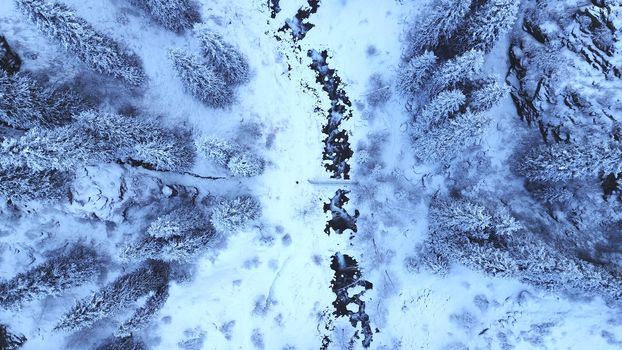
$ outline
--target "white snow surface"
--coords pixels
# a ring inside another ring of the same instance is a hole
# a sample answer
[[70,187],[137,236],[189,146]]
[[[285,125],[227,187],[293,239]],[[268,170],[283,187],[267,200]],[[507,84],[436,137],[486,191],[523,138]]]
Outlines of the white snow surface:
[[[289,40],[277,41],[273,34],[307,2],[300,0],[281,0],[282,11],[272,20],[265,0],[200,0],[203,21],[221,33],[248,57],[253,72],[251,81],[237,90],[238,102],[225,110],[210,109],[185,93],[165,54],[170,47],[199,48],[190,32],[179,36],[162,28],[122,0],[63,0],[94,26],[122,42],[141,56],[149,80],[144,98],[135,101],[141,110],[169,126],[186,125],[193,129],[196,137],[211,135],[227,138],[241,137],[268,158],[267,170],[262,176],[250,179],[204,180],[182,175],[157,173],[111,165],[83,169],[75,186],[78,197],[74,202],[53,206],[33,202],[16,218],[0,222],[0,278],[9,278],[45,260],[45,252],[77,240],[93,244],[101,253],[114,257],[108,275],[96,283],[74,289],[62,296],[27,304],[20,312],[0,311],[0,321],[29,337],[24,350],[55,349],[89,349],[92,345],[91,333],[69,335],[51,331],[57,320],[74,302],[116,278],[126,267],[116,258],[119,247],[145,228],[146,223],[122,224],[116,209],[124,200],[117,197],[121,181],[136,178],[157,198],[166,184],[196,187],[202,195],[251,191],[262,203],[263,217],[257,226],[229,237],[225,245],[198,260],[192,281],[171,286],[169,299],[143,337],[152,349],[178,349],[178,343],[198,334],[205,334],[202,349],[292,349],[319,349],[324,335],[333,339],[329,349],[346,349],[353,330],[346,319],[335,320],[332,331],[325,330],[332,307],[330,256],[338,251],[359,260],[364,278],[375,285],[364,296],[374,332],[373,349],[613,349],[622,346],[607,342],[605,334],[622,342],[622,322],[617,311],[608,308],[601,300],[576,300],[535,290],[516,281],[488,277],[457,266],[445,277],[408,270],[406,262],[426,235],[426,198],[445,184],[439,175],[427,179],[423,188],[420,175],[430,169],[412,166],[402,131],[408,117],[398,96],[379,109],[365,107],[368,77],[378,72],[391,81],[400,58],[402,33],[407,20],[426,2],[382,0],[325,0],[308,21],[316,25],[300,43],[300,54],[292,52]],[[351,182],[340,187],[352,190],[346,210],[360,209],[359,233],[351,240],[348,234],[327,236],[323,231],[328,216],[321,207],[339,187],[335,184],[317,185],[329,177],[321,165],[322,126],[329,103],[308,66],[307,49],[329,49],[329,66],[337,70],[354,105],[354,117],[342,125],[351,132],[353,148],[371,132],[389,132],[384,151],[385,162],[413,187],[393,190],[390,184],[376,184],[385,189],[377,207],[364,200],[354,158]],[[24,60],[23,70],[49,70],[59,82],[85,68],[44,36],[16,10],[11,0],[0,1],[0,33],[5,35]],[[511,133],[516,120],[509,98],[495,111],[494,131],[483,145],[498,157],[493,165],[501,168],[513,141]],[[506,47],[503,42],[488,58],[490,71],[504,72]],[[222,175],[222,171],[201,157],[194,172],[203,175]],[[112,333],[104,326],[98,340]],[[379,217],[389,208],[393,211],[392,217]],[[371,56],[367,51],[371,45],[377,50]]]

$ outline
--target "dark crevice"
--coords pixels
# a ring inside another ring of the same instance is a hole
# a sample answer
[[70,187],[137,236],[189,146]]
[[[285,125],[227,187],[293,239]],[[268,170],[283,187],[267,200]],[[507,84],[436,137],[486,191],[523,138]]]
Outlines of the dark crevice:
[[357,232],[357,227],[356,223],[359,215],[359,211],[355,210],[354,216],[350,215],[343,207],[350,199],[346,196],[350,191],[340,189],[336,191],[335,196],[331,198],[329,202],[324,204],[323,208],[324,212],[331,212],[332,218],[327,223],[324,232],[330,236],[331,229],[338,234],[342,234],[345,230],[350,230],[354,233]]

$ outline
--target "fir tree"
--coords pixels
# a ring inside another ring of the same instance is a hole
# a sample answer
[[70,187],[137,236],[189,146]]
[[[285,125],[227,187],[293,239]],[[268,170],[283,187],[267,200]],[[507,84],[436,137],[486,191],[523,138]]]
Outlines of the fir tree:
[[211,136],[203,139],[199,142],[197,147],[200,152],[205,155],[209,158],[213,160],[218,165],[226,167],[229,160],[236,152],[236,148],[226,140]]
[[413,147],[415,156],[423,162],[440,162],[446,165],[458,156],[462,156],[467,149],[479,143],[482,136],[488,123],[488,119],[484,115],[467,112],[459,117],[449,120],[440,127],[432,129],[425,135],[417,137],[413,141]]
[[141,341],[135,339],[131,336],[125,336],[127,337],[115,338],[109,339],[106,343],[96,348],[96,350],[148,350],[147,346]]
[[164,130],[153,121],[126,117],[114,114],[96,113],[91,111],[78,114],[74,123],[53,129],[34,128],[18,139],[7,139],[1,144],[0,151],[4,156],[0,161],[5,167],[27,167],[36,171],[55,169],[61,171],[74,170],[77,166],[94,165],[118,161],[127,162],[138,162],[158,170],[170,170],[175,171],[184,170],[192,166],[195,154],[194,146],[188,141],[188,137],[180,131]]
[[0,306],[7,308],[19,308],[23,303],[42,298],[49,295],[57,296],[69,289],[91,281],[99,275],[104,265],[93,250],[82,246],[75,246],[66,254],[52,258],[44,263],[5,282],[0,285]]
[[129,0],[130,3],[140,8],[146,12],[158,23],[164,27],[177,33],[181,33],[190,28],[196,23],[201,22],[201,17],[196,4],[191,0]]
[[408,61],[401,65],[398,75],[397,88],[402,95],[409,97],[415,96],[423,86],[427,83],[437,64],[437,57],[431,52],[427,51],[422,54],[409,59]]
[[435,127],[442,123],[447,121],[449,117],[460,111],[460,108],[465,104],[466,98],[462,91],[458,90],[448,90],[440,93],[425,106],[420,112],[415,115],[415,127],[421,132],[425,132],[431,127]]
[[177,235],[173,235],[166,237],[156,237],[145,235],[137,241],[126,246],[120,251],[120,256],[123,260],[132,261],[142,261],[148,259],[157,259],[165,261],[175,261],[182,262],[189,261],[197,257],[203,252],[213,246],[216,241],[216,234],[213,228],[207,226]]
[[532,181],[548,181],[557,182],[573,180],[594,178],[602,173],[608,174],[612,173],[616,174],[622,172],[622,151],[619,145],[613,143],[601,144],[594,144],[556,143],[549,146],[543,145],[532,149],[517,166],[518,171]]
[[208,222],[200,209],[190,206],[183,206],[183,207],[176,209],[169,213],[159,217],[151,223],[147,230],[147,234],[156,238],[166,238],[183,235],[197,229],[205,228],[207,226]]
[[234,176],[247,177],[251,177],[260,175],[264,171],[265,165],[263,159],[249,151],[243,151],[232,156],[227,163],[227,167],[231,172]]
[[169,57],[173,64],[174,68],[188,92],[208,106],[216,108],[222,108],[233,103],[233,93],[226,85],[223,79],[214,71],[213,67],[201,60],[198,56],[190,54],[180,49],[173,49],[169,51]]
[[81,61],[96,72],[108,75],[124,80],[129,84],[137,86],[142,84],[145,79],[145,75],[140,58],[109,37],[99,32],[83,19],[79,17],[69,8],[63,4],[46,0],[15,0],[19,8],[47,35],[58,42],[66,49],[75,55]]
[[0,324],[0,350],[16,350],[22,347],[26,343],[27,339],[25,336],[13,333],[9,330],[8,325]]
[[430,95],[433,96],[445,89],[456,87],[458,83],[474,79],[480,72],[484,63],[484,56],[482,51],[470,50],[460,56],[454,58],[442,64],[434,74],[430,86]]
[[459,30],[460,33],[456,36],[454,43],[458,48],[458,52],[463,52],[470,49],[474,49],[484,52],[489,52],[501,36],[507,33],[515,23],[520,5],[520,2],[512,0],[489,0],[482,3],[471,12]]
[[120,337],[127,337],[138,331],[146,328],[155,316],[158,311],[163,307],[169,295],[169,289],[168,285],[163,285],[155,291],[153,295],[149,297],[142,307],[138,308],[132,317],[121,325],[115,333],[115,336]]
[[433,51],[437,47],[439,43],[446,43],[452,38],[454,33],[463,22],[470,9],[472,0],[436,0],[432,9],[414,23],[413,28],[408,35],[407,52],[407,56],[417,55],[427,50]]
[[241,84],[249,80],[249,66],[246,58],[236,49],[230,44],[224,41],[223,37],[210,30],[204,25],[195,26],[195,34],[200,41],[204,57],[205,57],[215,73],[223,78],[228,85],[236,85]]
[[503,96],[508,93],[509,89],[506,85],[500,85],[495,78],[489,78],[478,83],[470,93],[467,99],[467,104],[473,112],[484,112],[494,107]]
[[70,192],[70,187],[74,177],[73,173],[55,170],[52,169],[35,171],[27,167],[21,166],[10,166],[9,168],[0,168],[0,196],[15,202],[22,202],[32,200],[42,200],[55,201],[63,198],[67,198]]
[[265,170],[265,164],[264,160],[247,149],[242,148],[238,145],[233,145],[227,141],[216,137],[206,137],[198,145],[199,151],[214,161],[218,165],[227,167],[230,172],[235,176],[246,177],[251,177],[259,175]]
[[51,127],[65,124],[71,120],[71,114],[76,113],[77,109],[81,107],[82,103],[71,91],[56,89],[43,88],[26,73],[17,73],[11,76],[0,70],[0,121],[12,127],[20,129],[29,129],[35,127]]
[[167,265],[160,262],[150,261],[146,267],[142,267],[135,271],[121,276],[111,283],[90,296],[81,300],[67,313],[61,317],[55,329],[74,332],[90,327],[96,322],[106,317],[111,316],[128,307],[137,301],[140,297],[144,296],[168,283],[168,279],[169,269]]
[[215,229],[220,233],[224,235],[233,233],[246,228],[255,220],[260,216],[261,207],[258,201],[250,196],[242,196],[229,200],[223,200],[214,207],[210,220]]

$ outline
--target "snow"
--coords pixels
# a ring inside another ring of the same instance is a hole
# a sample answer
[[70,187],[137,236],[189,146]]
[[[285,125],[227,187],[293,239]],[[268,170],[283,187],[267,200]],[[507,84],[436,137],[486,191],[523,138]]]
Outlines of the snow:
[[[172,282],[169,299],[144,337],[152,349],[177,349],[179,343],[204,333],[203,349],[253,349],[258,347],[279,350],[290,344],[298,349],[319,349],[325,334],[333,340],[329,349],[344,349],[354,329],[344,317],[333,321],[330,258],[336,253],[348,254],[358,260],[364,278],[375,285],[363,295],[374,332],[371,349],[453,349],[447,345],[461,343],[469,349],[504,349],[503,335],[515,349],[614,349],[602,332],[622,341],[622,324],[616,312],[599,299],[577,300],[543,292],[509,279],[492,278],[456,265],[446,277],[410,269],[406,263],[426,236],[427,201],[432,193],[446,191],[448,180],[428,165],[413,167],[405,131],[409,117],[395,91],[386,105],[372,109],[366,102],[368,79],[377,72],[392,82],[402,49],[401,39],[405,23],[426,4],[418,1],[325,0],[308,21],[315,25],[299,43],[298,53],[291,50],[291,39],[276,40],[273,34],[307,2],[281,0],[281,12],[272,20],[265,0],[201,0],[201,13],[206,24],[224,36],[248,57],[252,73],[250,82],[237,88],[237,102],[231,107],[213,110],[185,92],[166,55],[169,48],[180,47],[199,53],[198,41],[189,33],[179,36],[158,26],[122,0],[100,1],[62,0],[95,27],[129,46],[142,58],[148,79],[144,92],[123,97],[166,126],[188,126],[198,138],[214,135],[227,139],[239,139],[268,159],[264,174],[252,179],[233,178],[201,155],[193,173],[205,176],[228,176],[223,180],[207,180],[181,174],[159,173],[113,165],[84,168],[78,174],[73,203],[51,206],[41,203],[31,203],[10,221],[11,207],[2,207],[3,220],[0,224],[0,278],[8,278],[44,261],[44,253],[70,242],[85,241],[112,258],[109,273],[94,285],[85,285],[61,296],[29,304],[19,314],[0,310],[0,321],[29,337],[24,350],[53,349],[83,349],[108,336],[114,328],[71,336],[51,331],[60,316],[76,301],[116,278],[126,267],[118,259],[118,248],[147,227],[147,222],[125,222],[119,212],[133,194],[146,203],[172,195],[172,186],[196,187],[201,196],[252,193],[262,204],[262,220],[255,226],[230,236],[224,245],[197,260],[191,281]],[[338,72],[353,103],[353,117],[341,125],[350,132],[353,149],[352,182],[330,181],[322,166],[322,128],[330,102],[315,80],[306,51],[329,49],[329,65]],[[24,60],[23,69],[51,72],[53,80],[64,81],[86,69],[40,35],[32,25],[17,14],[12,1],[0,2],[0,28]],[[512,189],[519,185],[504,166],[516,139],[517,120],[509,96],[490,113],[495,119],[482,146],[493,155],[492,166],[499,176],[480,180],[483,187],[505,180]],[[394,169],[390,181],[370,184],[378,190],[371,202],[356,181],[368,181],[360,171],[356,146],[373,132],[386,132],[382,157],[387,169]],[[361,210],[358,233],[351,240],[349,234],[324,234],[324,227],[330,215],[321,209],[339,187],[351,191],[347,211]],[[506,38],[486,59],[486,69],[503,79],[508,43]],[[105,108],[115,109],[121,102],[110,100]],[[123,183],[129,189],[126,197],[118,195]]]

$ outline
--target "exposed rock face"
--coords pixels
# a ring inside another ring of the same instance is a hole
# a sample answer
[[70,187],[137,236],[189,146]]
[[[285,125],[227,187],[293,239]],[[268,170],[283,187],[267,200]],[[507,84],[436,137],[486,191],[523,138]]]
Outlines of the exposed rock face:
[[0,69],[4,70],[9,74],[13,74],[19,71],[21,64],[21,60],[19,56],[12,50],[7,41],[5,37],[0,35]]
[[559,3],[542,0],[533,0],[526,3],[527,8],[522,19],[522,31],[515,31],[510,48],[510,68],[507,79],[512,86],[512,97],[520,117],[531,125],[537,125],[546,142],[573,140],[611,135],[616,128],[618,115],[622,108],[622,103],[617,100],[614,92],[622,86],[622,60],[619,54],[622,50],[619,39],[620,31],[617,25],[622,19],[622,6],[609,1],[592,1],[591,5],[583,2],[567,3],[565,7]]

